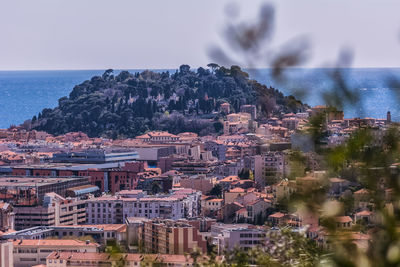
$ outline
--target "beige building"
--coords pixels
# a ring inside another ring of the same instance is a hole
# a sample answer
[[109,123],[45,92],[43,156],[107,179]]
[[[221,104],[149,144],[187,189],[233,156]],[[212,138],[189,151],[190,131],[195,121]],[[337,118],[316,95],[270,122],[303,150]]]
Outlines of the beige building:
[[144,226],[142,230],[144,234],[139,234],[139,238],[144,237],[144,240],[139,240],[140,243],[144,244],[145,251],[148,253],[175,254],[183,254],[192,252],[195,249],[199,249],[201,253],[206,253],[207,251],[206,241],[196,228],[189,224],[181,222],[170,220],[153,219],[153,220],[144,223]]
[[13,254],[13,243],[12,241],[4,240],[0,240],[0,266],[3,267],[14,267]]
[[104,267],[119,266],[133,267],[144,266],[150,266],[187,267],[193,266],[193,260],[185,255],[150,254],[117,254],[112,257],[107,253],[102,253],[62,252],[53,252],[46,258],[46,267],[71,267],[94,266],[100,266]]
[[209,214],[210,212],[212,213],[216,211],[221,209],[223,205],[223,199],[219,199],[215,198],[216,199],[209,199],[204,201],[204,205],[203,210],[204,210],[204,214]]
[[224,196],[225,204],[233,203],[235,200],[237,198],[246,194],[246,191],[243,189],[239,187],[237,187],[225,192]]
[[44,198],[43,204],[36,206],[18,206],[14,207],[15,217],[15,228],[19,230],[37,226],[48,226],[71,225],[84,224],[86,221],[86,201],[74,198],[64,198],[55,193],[47,193]]
[[229,134],[234,134],[238,132],[241,130],[247,132],[251,126],[255,128],[257,128],[257,123],[251,120],[251,115],[248,113],[235,113],[227,115],[227,120],[223,122],[224,128],[224,134],[228,135]]
[[14,214],[13,208],[9,203],[1,202],[0,203],[0,231],[1,231],[5,232],[10,230],[14,230],[15,216],[15,212]]
[[204,194],[206,194],[212,190],[213,186],[213,179],[205,176],[198,176],[194,178],[184,178],[179,181],[180,187],[185,188],[189,188],[200,191]]
[[100,245],[96,243],[92,243],[88,241],[72,240],[48,239],[50,240],[36,240],[25,239],[21,240],[17,240],[13,241],[14,251],[13,255],[14,267],[26,267],[46,263],[46,257],[50,255],[53,251],[74,252],[81,252],[85,253],[92,252],[98,252]]
[[296,185],[294,181],[290,181],[286,179],[282,179],[282,180],[272,186],[273,191],[275,199],[278,202],[286,198],[287,199],[289,198],[291,194],[295,191]]

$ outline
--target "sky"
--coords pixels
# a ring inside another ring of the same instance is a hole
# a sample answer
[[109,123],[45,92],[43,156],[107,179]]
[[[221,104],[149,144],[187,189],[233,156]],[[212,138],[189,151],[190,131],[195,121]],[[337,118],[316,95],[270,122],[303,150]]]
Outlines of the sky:
[[134,69],[175,68],[184,63],[194,67],[204,66],[212,61],[208,52],[211,45],[225,44],[222,35],[224,27],[231,19],[226,13],[228,3],[234,2],[240,12],[239,20],[251,21],[257,16],[262,3],[271,3],[276,11],[275,30],[272,45],[277,47],[300,35],[308,37],[312,44],[311,57],[305,67],[318,67],[335,60],[341,47],[350,47],[354,52],[353,67],[400,67],[400,17],[397,12],[400,8],[400,0],[292,0],[262,1],[254,0],[236,1],[214,0],[148,0],[144,1],[128,0],[14,0],[0,2],[0,70],[98,69]]

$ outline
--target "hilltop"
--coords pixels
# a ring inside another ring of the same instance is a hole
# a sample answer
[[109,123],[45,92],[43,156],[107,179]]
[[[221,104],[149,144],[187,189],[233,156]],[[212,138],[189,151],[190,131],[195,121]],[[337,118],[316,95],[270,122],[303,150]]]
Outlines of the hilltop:
[[188,131],[204,134],[215,133],[221,131],[222,125],[219,119],[223,114],[218,113],[220,105],[225,102],[229,103],[235,112],[239,111],[241,105],[250,104],[257,105],[258,112],[266,117],[287,112],[296,112],[304,110],[306,106],[292,96],[285,96],[276,89],[263,85],[254,80],[249,79],[249,75],[236,66],[230,68],[220,67],[215,64],[209,64],[210,69],[200,68],[194,71],[187,65],[182,65],[175,73],[146,71],[135,73],[124,71],[115,76],[113,70],[106,70],[102,76],[96,76],[74,87],[69,96],[60,98],[57,107],[53,109],[45,108],[38,115],[33,117],[29,124],[32,129],[42,130],[55,135],[63,134],[67,132],[80,131],[87,133],[90,137],[103,136],[114,138],[125,137],[133,137],[150,130],[166,130],[172,133]]

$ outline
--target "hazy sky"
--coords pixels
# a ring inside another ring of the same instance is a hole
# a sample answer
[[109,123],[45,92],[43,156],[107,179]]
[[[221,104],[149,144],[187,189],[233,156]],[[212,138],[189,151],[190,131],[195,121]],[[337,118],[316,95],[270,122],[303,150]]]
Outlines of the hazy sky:
[[[0,70],[33,69],[98,69],[113,68],[117,69],[138,68],[175,68],[184,62],[194,67],[203,66],[211,61],[206,51],[210,45],[221,42],[221,33],[227,20],[225,13],[227,1],[211,0],[144,0],[140,1],[128,0],[1,0],[0,5]],[[269,3],[275,3],[276,13],[276,25],[274,43],[278,45],[300,34],[305,34],[311,37],[313,48],[312,59],[309,66],[317,66],[335,59],[341,46],[352,47],[355,52],[354,67],[400,67],[400,17],[398,13],[400,9],[400,0],[276,0]],[[236,2],[240,8],[241,18],[253,19],[257,14],[262,1],[244,0]]]

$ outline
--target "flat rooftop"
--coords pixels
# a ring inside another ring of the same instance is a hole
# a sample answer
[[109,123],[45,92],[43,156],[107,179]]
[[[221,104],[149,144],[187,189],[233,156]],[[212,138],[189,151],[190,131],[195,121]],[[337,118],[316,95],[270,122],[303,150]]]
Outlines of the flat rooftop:
[[[12,166],[13,169],[39,169],[60,170],[68,170],[77,171],[91,169],[109,169],[121,167],[125,165],[125,162],[112,162],[108,163],[95,163],[91,164],[67,163],[48,163],[36,164],[32,164],[26,165],[28,164]],[[127,162],[131,162],[133,161],[129,161]]]
[[60,183],[60,182],[73,181],[79,179],[84,179],[88,177],[59,177],[37,176],[32,177],[16,176],[0,176],[0,188],[3,187],[35,187],[48,185]]

